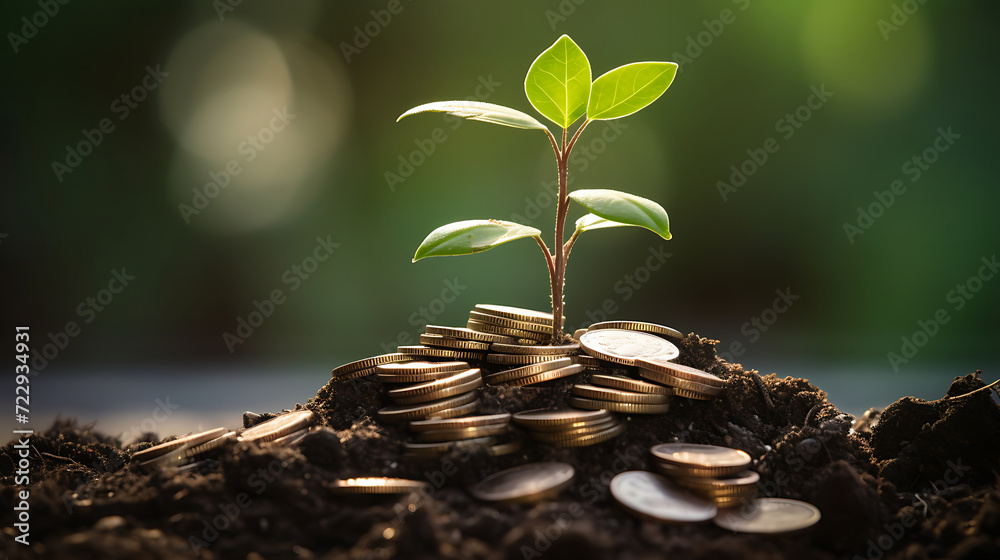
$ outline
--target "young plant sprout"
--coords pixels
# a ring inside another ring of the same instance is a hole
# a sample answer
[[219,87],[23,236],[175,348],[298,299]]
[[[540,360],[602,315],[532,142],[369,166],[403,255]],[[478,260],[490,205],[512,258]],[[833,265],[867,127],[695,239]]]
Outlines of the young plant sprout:
[[[466,255],[485,251],[504,243],[523,238],[533,238],[542,250],[549,272],[553,319],[552,345],[563,342],[563,296],[566,262],[577,239],[584,232],[608,227],[633,226],[647,228],[667,240],[671,238],[667,213],[657,202],[620,191],[607,189],[585,189],[567,193],[568,162],[572,149],[584,130],[592,121],[617,119],[633,114],[655,101],[672,84],[678,65],[672,62],[637,62],[618,67],[593,80],[589,60],[577,44],[567,35],[563,35],[531,63],[525,79],[525,93],[532,107],[562,130],[558,137],[534,117],[514,109],[489,103],[470,101],[446,101],[423,104],[403,113],[398,120],[417,113],[442,112],[469,119],[517,128],[542,130],[548,138],[556,157],[559,189],[552,250],[544,242],[538,229],[509,221],[493,220],[465,220],[441,226],[429,234],[416,250],[413,261],[434,256]],[[564,233],[570,199],[576,202],[589,212],[576,221],[574,232],[567,241]],[[568,128],[582,117],[583,121],[570,137]]]

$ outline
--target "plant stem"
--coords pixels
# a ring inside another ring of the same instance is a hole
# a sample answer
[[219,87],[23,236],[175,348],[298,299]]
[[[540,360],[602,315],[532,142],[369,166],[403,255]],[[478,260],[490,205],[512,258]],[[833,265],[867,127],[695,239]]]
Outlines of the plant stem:
[[565,221],[568,208],[567,183],[568,174],[567,165],[568,161],[567,142],[567,130],[563,129],[561,148],[557,161],[559,189],[554,238],[555,257],[554,272],[551,288],[553,321],[552,344],[556,345],[562,343],[563,333],[563,326],[562,322],[564,302],[563,295],[565,272],[565,253],[562,249],[564,236]]
[[550,278],[550,287],[555,275],[554,263],[553,262],[552,254],[543,241],[540,236],[535,236],[534,238],[544,254],[549,272]]

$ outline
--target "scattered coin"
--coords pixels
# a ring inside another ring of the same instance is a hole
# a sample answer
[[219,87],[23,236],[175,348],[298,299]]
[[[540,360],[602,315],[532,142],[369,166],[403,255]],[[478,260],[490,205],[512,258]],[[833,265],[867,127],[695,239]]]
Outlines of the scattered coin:
[[641,517],[667,523],[693,523],[707,521],[714,518],[718,512],[717,506],[711,502],[689,492],[678,486],[661,475],[645,471],[628,471],[619,474],[613,478],[610,484],[610,493],[624,508]]
[[495,325],[481,322],[470,319],[467,323],[467,327],[472,330],[480,332],[502,335],[519,339],[529,339],[541,342],[551,340],[551,333],[536,332],[502,327]]
[[538,363],[504,371],[486,376],[485,380],[491,384],[505,383],[513,380],[538,374],[544,372],[572,365],[572,358],[559,358],[557,359]]
[[481,323],[495,325],[503,328],[542,333],[551,333],[553,327],[550,323],[548,325],[540,323],[522,321],[490,315],[473,311],[474,312],[470,312],[469,320],[476,321]]
[[664,443],[652,447],[651,452],[658,461],[678,468],[688,476],[724,476],[744,470],[751,464],[751,457],[744,451],[719,446],[685,443]]
[[500,435],[511,431],[508,423],[499,424],[458,428],[423,431],[417,434],[417,441],[422,442],[444,442],[471,439],[475,438]]
[[416,357],[458,360],[479,360],[483,357],[483,353],[479,352],[441,348],[436,348],[418,345],[411,346],[400,346],[396,349],[401,353],[415,359]]
[[579,384],[574,386],[571,390],[572,394],[582,397],[599,400],[603,400],[623,403],[646,404],[666,404],[670,402],[670,395],[651,393],[643,393],[606,387],[583,384]]
[[363,376],[358,374],[368,375],[375,372],[370,370],[376,366],[384,364],[412,361],[414,357],[398,353],[390,353],[348,363],[337,367],[332,370],[332,378],[337,379],[344,379]]
[[186,451],[225,435],[227,430],[221,427],[211,430],[187,435],[168,442],[158,444],[133,454],[131,460],[145,464],[160,460],[168,461],[174,459],[180,460],[186,458]]
[[578,343],[559,345],[527,345],[498,343],[494,343],[489,347],[492,352],[508,354],[542,355],[549,356],[569,356],[575,354],[581,349]]
[[608,410],[589,411],[569,409],[539,409],[515,413],[511,418],[514,423],[530,430],[545,431],[558,431],[576,428],[606,421],[614,417]]
[[517,344],[517,339],[513,337],[482,332],[475,331],[471,329],[463,327],[448,327],[432,325],[427,325],[424,331],[428,334],[434,334],[464,340],[468,340],[493,343],[498,343]]
[[399,422],[418,419],[424,419],[445,414],[447,410],[471,403],[479,396],[473,391],[443,400],[412,405],[392,406],[384,408],[378,411],[378,415],[381,420],[388,422]]
[[354,478],[333,481],[329,488],[331,492],[338,495],[345,494],[402,494],[430,490],[430,485],[422,481],[383,477],[367,477],[365,478]]
[[588,354],[597,358],[629,366],[635,366],[637,358],[654,357],[664,360],[672,359],[679,356],[679,351],[674,345],[660,337],[646,333],[619,329],[601,329],[586,332],[581,336],[580,343],[583,350]]
[[718,377],[702,370],[680,364],[675,363],[662,358],[644,358],[637,361],[636,365],[640,367],[640,376],[643,370],[653,371],[668,375],[677,378],[697,383],[723,388],[725,381]]
[[597,400],[575,396],[571,396],[567,401],[570,406],[587,410],[596,410],[603,409],[615,412],[630,414],[664,414],[668,412],[670,407],[669,403],[661,404],[639,404]]
[[434,334],[421,334],[419,338],[420,343],[426,346],[450,348],[459,350],[480,351],[487,351],[490,347],[490,343],[486,342],[463,340]]
[[642,393],[647,393],[663,395],[673,395],[672,390],[668,387],[643,381],[625,377],[596,374],[590,377],[591,383],[595,385],[617,389]]
[[509,423],[512,415],[508,413],[492,414],[475,416],[471,416],[460,418],[438,419],[411,421],[409,425],[410,430],[419,432],[432,430],[449,429],[456,429]]
[[789,533],[804,530],[816,524],[821,518],[820,511],[811,504],[795,500],[778,498],[762,498],[754,501],[754,507],[747,512],[745,507],[735,511],[728,511],[720,513],[715,519],[715,524],[722,528],[737,532],[767,534],[776,534]]
[[492,353],[487,355],[486,360],[489,363],[501,365],[526,365],[539,363],[558,359],[563,356],[553,355],[508,354],[502,354]]
[[[485,304],[477,304],[475,307],[475,312],[527,322],[543,324],[551,326],[553,322],[553,318],[552,314],[533,310],[501,305]],[[562,320],[565,321],[565,316]]]
[[574,476],[574,470],[571,465],[559,462],[548,462],[546,463],[532,463],[511,468],[495,473],[469,488],[470,493],[479,500],[500,503],[522,503],[538,501],[547,497],[554,496],[571,483]]
[[299,410],[287,413],[256,425],[241,432],[238,437],[238,441],[245,441],[268,442],[310,426],[314,420],[314,414],[309,410]]
[[570,365],[565,367],[539,373],[525,377],[520,377],[507,382],[508,385],[521,386],[528,386],[578,374],[585,369],[582,365]]
[[617,329],[630,330],[649,333],[663,337],[668,337],[676,339],[683,339],[684,335],[681,332],[669,327],[651,323],[632,321],[606,321],[592,324],[587,330],[612,329]]

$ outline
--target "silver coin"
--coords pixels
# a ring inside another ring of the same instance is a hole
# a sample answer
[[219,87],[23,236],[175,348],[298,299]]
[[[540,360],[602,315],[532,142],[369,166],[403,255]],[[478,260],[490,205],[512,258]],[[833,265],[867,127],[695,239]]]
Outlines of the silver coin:
[[719,510],[714,503],[689,492],[661,475],[646,471],[628,471],[615,476],[610,483],[610,493],[626,509],[642,517],[666,523],[691,523],[707,521],[714,518]]
[[672,343],[658,336],[642,332],[619,329],[600,329],[584,333],[580,338],[581,347],[590,355],[605,360],[630,366],[635,366],[638,358],[656,357],[663,360],[669,360],[679,356],[679,350]]

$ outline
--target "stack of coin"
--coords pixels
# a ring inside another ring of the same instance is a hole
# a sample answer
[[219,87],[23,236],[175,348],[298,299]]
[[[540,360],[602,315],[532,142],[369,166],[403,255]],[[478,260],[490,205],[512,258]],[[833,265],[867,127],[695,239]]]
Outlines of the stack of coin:
[[657,470],[678,484],[714,502],[720,508],[733,507],[744,501],[752,499],[756,491],[759,475],[748,469],[752,461],[748,454],[740,450],[717,446],[681,443],[670,443],[653,446],[651,450]]
[[670,338],[678,340],[683,340],[684,336],[681,332],[670,327],[651,323],[635,321],[605,321],[592,324],[587,330],[590,331],[602,329],[614,329],[629,330],[648,333],[666,338]]
[[557,447],[582,447],[604,442],[619,436],[624,432],[625,426],[611,413],[607,410],[586,411],[570,409],[559,410],[541,409],[516,413],[513,417],[514,423],[525,429],[533,440]]
[[725,382],[720,378],[707,372],[659,358],[646,358],[637,360],[640,376],[656,383],[672,387],[675,395],[691,399],[710,400],[718,396],[721,392]]
[[553,328],[553,321],[552,314],[528,309],[507,306],[487,304],[477,304],[471,312],[467,327],[473,331],[506,336],[527,341],[534,341],[543,343],[551,340]]
[[[455,417],[464,415],[474,411],[477,398],[476,389],[482,386],[483,382],[480,370],[476,368],[442,372],[432,370],[435,364],[422,365],[424,373],[415,373],[397,374],[410,379],[423,375],[430,380],[405,385],[388,391],[388,396],[395,402],[395,406],[384,408],[377,413],[381,419],[390,422],[429,418],[433,416]],[[445,365],[446,369],[457,368],[459,363]],[[396,374],[379,372],[383,377]],[[410,372],[421,370],[411,367]],[[443,372],[448,375],[438,377]]]
[[591,384],[578,384],[573,387],[568,403],[572,407],[588,410],[598,410],[603,409],[615,412],[633,414],[666,414],[669,410],[672,392],[670,388],[625,377],[597,374],[591,376]]
[[584,366],[575,364],[570,357],[555,357],[555,359],[549,360],[505,370],[486,376],[486,382],[492,385],[504,384],[518,386],[525,386],[538,384],[578,374],[584,370]]
[[411,456],[428,457],[436,456],[456,447],[480,445],[488,446],[491,453],[495,455],[503,455],[521,449],[521,441],[512,435],[510,424],[511,415],[507,413],[501,413],[449,418],[436,417],[426,420],[411,421],[408,426],[415,435],[415,442],[405,443],[406,453]]
[[401,353],[392,353],[372,357],[341,365],[332,370],[332,378],[341,380],[354,378],[365,377],[375,373],[375,367],[383,364],[408,362],[416,359],[416,357]]

